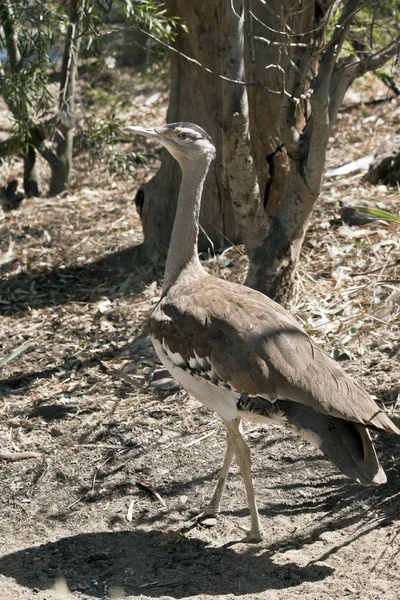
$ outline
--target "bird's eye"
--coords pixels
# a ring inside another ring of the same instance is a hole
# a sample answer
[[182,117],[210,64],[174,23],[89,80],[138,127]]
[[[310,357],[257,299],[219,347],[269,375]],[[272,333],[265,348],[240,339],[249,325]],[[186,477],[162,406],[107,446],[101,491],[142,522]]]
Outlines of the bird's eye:
[[185,132],[181,132],[178,134],[178,138],[181,140],[187,140],[188,138],[188,134]]

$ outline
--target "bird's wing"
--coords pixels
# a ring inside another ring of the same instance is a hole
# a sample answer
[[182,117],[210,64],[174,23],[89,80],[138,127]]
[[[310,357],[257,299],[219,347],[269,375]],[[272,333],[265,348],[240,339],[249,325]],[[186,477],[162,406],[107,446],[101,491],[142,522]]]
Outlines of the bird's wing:
[[343,371],[341,367],[319,348],[301,328],[293,317],[279,305],[254,290],[206,275],[190,285],[179,284],[169,290],[152,315],[149,325],[150,332],[167,347],[169,356],[183,367],[240,393],[271,398],[285,398],[310,407],[318,412],[396,433],[400,432],[361,386]]

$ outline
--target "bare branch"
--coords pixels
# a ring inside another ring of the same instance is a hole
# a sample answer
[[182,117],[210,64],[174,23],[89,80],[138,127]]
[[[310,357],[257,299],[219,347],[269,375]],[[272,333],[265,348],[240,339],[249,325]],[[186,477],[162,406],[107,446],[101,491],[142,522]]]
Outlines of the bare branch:
[[0,460],[5,460],[11,462],[12,462],[33,458],[40,458],[44,455],[41,453],[32,451],[28,452],[3,453],[0,453]]
[[400,39],[385,48],[376,53],[366,56],[361,60],[359,62],[356,73],[354,79],[359,77],[363,75],[369,71],[373,71],[380,68],[388,62],[392,58],[400,53]]
[[[269,31],[277,35],[283,36],[286,38],[295,38],[307,36],[316,34],[321,28],[321,26],[302,32],[291,33],[287,31],[282,31],[272,28],[265,23],[259,18],[255,15],[256,14],[249,9],[249,15],[256,21]],[[290,29],[286,23],[284,26],[289,29]]]
[[329,109],[329,116],[330,128],[334,123],[343,100],[344,95],[349,87],[355,79],[360,77],[369,71],[375,71],[384,65],[394,56],[400,52],[400,40],[395,43],[392,43],[378,52],[366,54],[365,50],[362,51],[362,59],[351,56],[344,58],[337,63],[331,78],[329,93],[330,98]]
[[[287,23],[283,23],[283,27],[288,31],[275,29],[270,26],[257,16],[252,10],[248,10],[249,15],[263,27],[272,33],[288,38],[295,38],[311,36],[314,38],[318,37],[325,28],[330,18],[333,9],[334,11],[338,0],[326,0],[326,2],[319,2],[319,8],[323,11],[323,15],[316,27],[299,32],[297,31],[293,32]],[[303,8],[300,8],[301,3],[298,3],[298,7],[292,6],[292,14],[295,12],[297,16],[304,12],[308,8],[306,4]],[[269,5],[264,0],[260,0],[267,11],[275,17],[279,19],[279,15],[273,11]]]
[[360,4],[361,0],[348,0],[345,5],[337,25],[331,39],[326,48],[320,62],[320,68],[317,80],[318,96],[321,103],[328,103],[330,82],[333,71],[341,49],[350,27]]
[[[303,94],[298,97],[295,97],[289,93],[286,89],[274,90],[258,81],[245,81],[237,79],[233,79],[223,75],[207,67],[197,60],[181,52],[171,45],[155,36],[142,28],[133,25],[122,28],[116,28],[102,33],[101,36],[113,34],[116,31],[124,31],[132,29],[135,29],[140,31],[172,52],[173,52],[189,62],[198,66],[208,73],[224,81],[234,84],[251,87],[260,87],[272,94],[281,95],[285,96],[297,104],[301,101],[300,100],[308,98],[310,94]],[[270,65],[265,68],[277,67],[277,65]]]
[[329,104],[329,128],[331,129],[335,122],[346,91],[354,80],[358,62],[353,59],[355,58],[351,56],[342,59],[337,63],[332,75],[329,88],[329,95],[330,99]]
[[308,43],[304,43],[286,42],[288,41],[282,42],[278,42],[270,40],[264,37],[259,36],[255,36],[254,39],[265,43],[272,46],[291,47],[298,47],[309,48],[310,44]]

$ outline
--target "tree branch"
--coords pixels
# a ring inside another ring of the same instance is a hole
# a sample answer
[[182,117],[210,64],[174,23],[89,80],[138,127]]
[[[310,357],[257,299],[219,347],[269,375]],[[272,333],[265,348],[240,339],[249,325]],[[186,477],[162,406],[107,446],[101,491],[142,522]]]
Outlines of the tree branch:
[[14,25],[12,8],[11,4],[8,0],[5,2],[0,2],[0,20],[3,26],[5,37],[6,46],[10,64],[13,71],[17,72],[21,67],[21,56],[18,47],[18,40]]
[[43,453],[36,452],[32,451],[28,451],[26,452],[4,453],[0,453],[0,460],[5,460],[11,462],[12,462],[33,458],[42,458],[43,454]]
[[[198,66],[208,73],[219,78],[220,79],[227,82],[247,87],[259,87],[275,95],[285,96],[296,104],[299,104],[301,100],[309,98],[311,92],[303,94],[299,97],[292,96],[285,88],[276,90],[272,89],[258,81],[247,81],[231,78],[223,75],[211,69],[192,57],[191,57],[184,53],[145,30],[135,25],[121,28],[115,28],[101,34],[102,36],[111,34],[117,31],[117,32],[135,29],[141,32],[161,45],[172,52],[173,52],[189,62]],[[265,68],[279,68],[279,65],[270,65]]]
[[378,52],[369,54],[359,61],[356,72],[354,79],[363,75],[369,71],[374,71],[380,68],[386,64],[390,59],[400,53],[400,38],[385,48]]
[[316,80],[316,87],[319,100],[322,104],[328,102],[329,98],[329,91],[331,79],[338,57],[356,13],[360,4],[361,0],[348,0],[345,5],[337,25],[331,39],[326,48],[320,61],[319,73]]
[[329,112],[330,129],[334,123],[346,92],[355,79],[360,77],[369,71],[374,71],[384,65],[394,56],[400,51],[400,40],[392,43],[385,48],[375,53],[368,52],[364,49],[356,54],[364,58],[347,57],[337,63],[332,75],[329,94],[330,95]]

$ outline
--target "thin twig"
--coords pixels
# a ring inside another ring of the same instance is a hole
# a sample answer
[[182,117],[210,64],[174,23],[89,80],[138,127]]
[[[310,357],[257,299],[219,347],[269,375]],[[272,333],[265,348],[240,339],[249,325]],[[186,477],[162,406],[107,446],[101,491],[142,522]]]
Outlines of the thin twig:
[[146,35],[166,48],[188,61],[200,67],[208,73],[224,81],[238,85],[253,87],[260,87],[273,94],[278,95],[283,95],[285,96],[296,104],[299,104],[302,99],[309,99],[309,93],[301,94],[297,97],[292,96],[286,89],[278,90],[273,90],[263,84],[259,81],[245,81],[237,79],[233,79],[223,75],[207,67],[197,60],[189,56],[141,28],[133,25],[127,27],[115,29],[102,33],[101,36],[113,34],[116,30],[117,32],[133,29],[139,30]]
[[0,460],[5,460],[11,462],[12,462],[33,458],[40,458],[44,455],[42,453],[31,451],[33,452],[26,452],[4,453],[0,453]]
[[214,429],[204,434],[200,437],[184,445],[183,448],[187,448],[191,446],[195,445],[199,443],[212,435],[217,432],[217,428],[214,428]]

